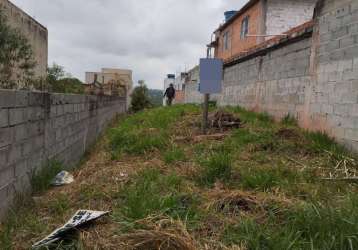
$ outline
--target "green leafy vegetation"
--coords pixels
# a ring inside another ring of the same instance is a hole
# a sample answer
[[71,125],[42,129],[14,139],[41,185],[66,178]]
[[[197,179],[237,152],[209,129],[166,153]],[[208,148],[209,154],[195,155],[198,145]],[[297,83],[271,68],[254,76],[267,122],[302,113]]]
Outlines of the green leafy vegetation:
[[0,8],[0,79],[0,88],[10,89],[15,88],[27,88],[28,83],[33,79],[34,73],[34,68],[36,64],[33,57],[33,52],[31,47],[24,35],[22,35],[20,31],[9,26],[7,19],[2,9]]
[[144,83],[140,85],[136,87],[135,87],[131,95],[131,105],[130,110],[135,113],[141,111],[145,109],[150,108],[153,106],[150,99],[149,92],[149,91],[146,85]]
[[198,176],[200,183],[208,185],[212,185],[213,184],[217,181],[227,181],[230,179],[232,172],[232,165],[230,157],[227,153],[223,152],[219,152],[221,153],[216,153],[212,155],[201,163],[202,164],[201,171]]
[[45,89],[51,92],[57,93],[74,94],[84,94],[84,90],[85,90],[82,82],[76,78],[73,78],[70,74],[66,73],[63,67],[54,63],[52,66],[47,69],[47,76],[46,81],[42,81],[38,82],[38,84],[37,88],[40,89]]
[[41,193],[49,189],[50,185],[51,187],[51,182],[56,175],[63,170],[63,167],[61,163],[54,161],[50,161],[47,165],[42,167],[38,172],[34,173],[31,180],[32,188],[33,192],[36,193]]
[[186,160],[185,152],[179,147],[175,147],[175,145],[172,149],[167,151],[164,155],[164,160],[166,164],[171,164],[179,162],[182,162]]
[[149,89],[148,92],[149,97],[150,101],[154,108],[155,107],[159,107],[163,105],[163,91],[161,90],[153,89]]

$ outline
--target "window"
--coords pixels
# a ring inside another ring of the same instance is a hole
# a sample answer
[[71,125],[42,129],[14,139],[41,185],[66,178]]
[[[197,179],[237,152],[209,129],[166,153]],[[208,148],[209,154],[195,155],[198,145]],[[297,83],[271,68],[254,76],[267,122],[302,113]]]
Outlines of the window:
[[242,22],[241,31],[241,39],[245,39],[249,32],[249,16],[248,16],[244,18]]
[[223,49],[224,51],[229,49],[230,47],[229,35],[229,31],[228,31],[224,33],[223,40],[223,46],[224,44]]

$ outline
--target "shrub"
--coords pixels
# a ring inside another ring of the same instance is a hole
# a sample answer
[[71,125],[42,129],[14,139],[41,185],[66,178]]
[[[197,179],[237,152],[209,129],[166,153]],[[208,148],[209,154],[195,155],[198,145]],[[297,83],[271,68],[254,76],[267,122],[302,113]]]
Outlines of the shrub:
[[138,112],[147,108],[153,107],[150,101],[149,93],[148,92],[148,88],[144,84],[139,86],[134,89],[131,95],[131,108],[130,108],[132,112]]

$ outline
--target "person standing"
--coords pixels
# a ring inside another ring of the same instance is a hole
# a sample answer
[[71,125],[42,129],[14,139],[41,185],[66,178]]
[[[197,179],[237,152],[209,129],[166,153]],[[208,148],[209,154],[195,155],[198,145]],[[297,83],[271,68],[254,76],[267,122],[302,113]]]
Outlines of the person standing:
[[171,106],[174,98],[175,98],[175,96],[176,92],[174,87],[173,84],[169,84],[171,85],[166,89],[164,96],[164,97],[168,97],[167,98],[166,100],[167,106]]

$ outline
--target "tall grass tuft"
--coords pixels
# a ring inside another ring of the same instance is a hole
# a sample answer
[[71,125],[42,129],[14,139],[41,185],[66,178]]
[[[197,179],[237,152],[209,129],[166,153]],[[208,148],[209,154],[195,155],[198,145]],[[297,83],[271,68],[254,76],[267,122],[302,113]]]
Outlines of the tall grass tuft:
[[210,186],[216,182],[217,181],[229,181],[231,177],[232,173],[232,163],[230,155],[226,152],[218,152],[220,153],[215,153],[201,163],[201,169],[198,180],[199,180],[200,184],[204,185],[208,185]]

